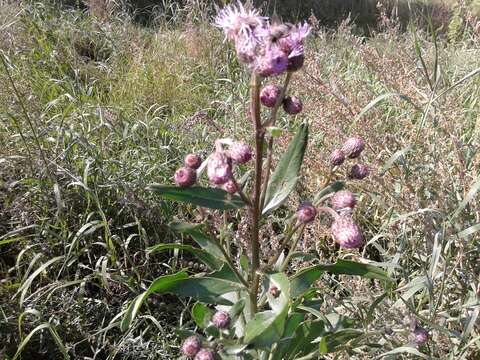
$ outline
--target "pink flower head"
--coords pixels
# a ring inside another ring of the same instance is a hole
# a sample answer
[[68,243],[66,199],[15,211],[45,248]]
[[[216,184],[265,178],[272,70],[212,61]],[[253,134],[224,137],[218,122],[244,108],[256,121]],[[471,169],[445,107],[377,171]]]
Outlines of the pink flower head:
[[252,148],[247,144],[243,142],[233,142],[233,143],[230,148],[228,153],[231,158],[237,163],[242,164],[244,164],[251,160],[253,155]]
[[195,154],[188,154],[185,158],[184,163],[185,161],[185,166],[196,170],[197,169],[201,166],[202,161],[199,155]]
[[276,85],[268,85],[261,89],[260,97],[261,103],[265,106],[271,108],[275,106],[282,92],[282,88],[280,86]]
[[213,351],[205,348],[204,348],[200,350],[195,357],[194,360],[213,360],[215,359],[215,355]]
[[192,358],[199,352],[201,347],[201,343],[200,339],[196,336],[191,336],[187,338],[186,338],[182,345],[181,349],[183,354],[188,357]]
[[227,6],[219,11],[215,21],[215,25],[223,30],[227,39],[234,42],[239,60],[248,64],[252,63],[257,57],[262,44],[257,32],[257,28],[262,28],[266,23],[266,18],[259,15],[258,10],[254,9],[246,9],[239,0],[236,5],[234,4]]
[[215,326],[220,329],[225,329],[229,327],[231,319],[229,313],[224,311],[218,311],[212,316],[212,321]]
[[263,77],[268,77],[280,75],[286,71],[288,66],[288,56],[276,46],[270,46],[265,52],[262,56],[257,57],[254,67],[256,72]]
[[288,71],[296,71],[300,69],[303,65],[304,61],[304,48],[303,44],[306,37],[310,34],[311,28],[307,23],[299,24],[293,27],[290,31],[288,35],[279,39],[279,44],[280,48],[283,52],[287,54],[288,58]]
[[216,151],[209,156],[207,166],[207,172],[210,182],[216,185],[221,185],[225,183],[232,178],[232,159],[223,152]]
[[346,216],[338,216],[334,222],[331,227],[331,231],[334,239],[342,248],[350,249],[359,248],[363,245],[364,239],[362,232],[360,228],[353,220],[350,216],[344,215]]
[[239,0],[236,4],[231,4],[219,11],[215,19],[215,25],[223,30],[227,39],[229,40],[236,41],[240,37],[245,39],[253,35],[255,28],[264,26],[267,18],[260,16],[258,10],[252,8],[247,10]]
[[333,166],[338,166],[342,165],[345,160],[345,156],[344,152],[340,149],[336,149],[331,153],[330,158],[330,164],[333,168]]
[[286,113],[291,115],[295,115],[301,112],[303,108],[303,105],[300,99],[294,96],[287,96],[283,101],[283,108]]
[[175,183],[180,187],[189,187],[195,184],[196,180],[196,172],[194,169],[187,167],[182,167],[175,172],[174,179]]
[[346,209],[352,210],[355,206],[356,204],[356,200],[354,195],[349,191],[344,190],[335,193],[331,200],[333,209],[338,211]]
[[357,136],[353,136],[355,137],[348,138],[343,145],[342,150],[346,155],[348,158],[353,159],[359,157],[361,153],[365,148],[365,142],[362,137]]
[[426,344],[427,343],[429,338],[429,334],[427,330],[424,328],[418,325],[416,325],[414,329],[410,335],[410,339],[414,344],[418,346],[422,346]]
[[306,224],[312,222],[315,218],[317,214],[317,211],[315,207],[309,202],[303,202],[299,207],[297,211],[297,217],[299,222],[303,224]]
[[349,177],[352,179],[358,180],[362,180],[363,179],[369,175],[369,170],[367,166],[363,164],[354,164],[350,170]]

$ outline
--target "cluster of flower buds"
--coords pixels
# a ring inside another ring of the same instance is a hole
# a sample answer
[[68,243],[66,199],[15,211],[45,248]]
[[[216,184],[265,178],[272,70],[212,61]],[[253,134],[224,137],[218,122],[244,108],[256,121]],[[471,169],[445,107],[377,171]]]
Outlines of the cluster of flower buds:
[[[347,139],[343,145],[341,149],[336,149],[331,153],[330,158],[330,163],[331,167],[336,167],[342,165],[346,159],[357,159],[361,154],[365,148],[365,141],[360,136],[354,136]],[[350,170],[348,175],[350,179],[359,180],[363,179],[369,175],[369,170],[367,166],[359,163],[352,166]]]
[[247,65],[251,70],[264,77],[276,76],[288,71],[298,71],[304,64],[304,41],[312,29],[308,24],[293,25],[285,23],[271,23],[268,18],[261,16],[256,9],[245,7],[239,0],[236,4],[231,4],[220,11],[215,20],[215,25],[223,30],[227,40],[232,41],[235,47],[239,60]]
[[185,158],[184,162],[185,166],[180,168],[175,172],[174,179],[175,183],[180,187],[189,187],[195,184],[197,180],[197,175],[196,171],[201,165],[202,161],[200,157],[196,154],[188,154]]
[[267,85],[263,87],[260,93],[260,101],[265,107],[272,108],[281,104],[282,104],[285,112],[290,115],[297,115],[302,111],[303,107],[302,101],[298,97],[294,96],[288,96],[281,98],[283,92],[281,87],[274,85]]
[[215,356],[214,352],[207,348],[202,348],[202,343],[199,337],[194,335],[185,339],[182,345],[181,350],[182,352],[187,358],[197,360],[214,360]]
[[[208,178],[211,184],[217,186],[222,186],[224,190],[231,194],[238,192],[238,186],[234,179],[233,172],[233,164],[244,164],[248,162],[252,159],[253,153],[252,148],[247,144],[243,142],[236,142],[230,139],[221,139],[216,141],[216,150],[208,157],[207,164],[207,172]],[[197,171],[200,167],[202,163],[201,158],[196,154],[188,154],[185,158],[184,162],[185,166],[180,168],[175,173],[174,180],[178,187],[189,187],[195,184],[197,180]],[[229,148],[226,152],[223,148],[223,145],[228,145]]]

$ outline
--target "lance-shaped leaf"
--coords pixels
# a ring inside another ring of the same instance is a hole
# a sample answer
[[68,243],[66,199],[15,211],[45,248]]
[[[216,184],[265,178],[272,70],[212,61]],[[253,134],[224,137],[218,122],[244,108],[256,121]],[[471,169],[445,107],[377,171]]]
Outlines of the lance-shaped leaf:
[[308,140],[308,124],[302,124],[294,138],[291,141],[286,151],[277,166],[276,170],[274,171],[268,184],[265,200],[265,206],[263,210],[263,215],[275,209],[285,201],[293,190],[298,180],[300,170],[303,160]]
[[191,236],[196,243],[204,250],[210,254],[223,261],[225,261],[225,258],[221,249],[218,243],[217,243],[206,235],[200,230],[200,225],[196,225],[183,222],[181,223],[174,223],[170,224],[170,228],[174,231]]
[[187,203],[207,208],[220,210],[237,209],[244,207],[246,205],[238,195],[231,195],[222,189],[214,188],[193,187],[185,188],[165,186],[158,184],[152,184],[147,187],[147,189],[160,195],[163,199]]
[[291,279],[291,297],[297,297],[301,295],[310,288],[313,283],[320,278],[321,275],[326,272],[336,274],[356,275],[372,279],[376,279],[386,281],[392,281],[392,279],[388,276],[386,272],[374,266],[345,260],[338,260],[335,264],[317,265],[303,270],[294,275]]
[[258,313],[254,317],[246,326],[244,342],[251,343],[261,347],[269,348],[282,337],[285,326],[285,322],[288,312],[288,305],[290,297],[290,284],[285,274],[281,273],[275,273],[267,276],[268,281],[266,285],[267,292],[274,287],[276,296],[268,295],[268,300],[272,310]]
[[243,286],[239,283],[228,279],[225,275],[226,270],[221,270],[221,276],[216,278],[216,272],[203,277],[189,277],[184,270],[175,274],[163,276],[158,278],[151,284],[147,290],[135,298],[129,306],[119,327],[124,331],[129,328],[144,301],[153,293],[170,293],[185,297],[191,297],[203,303],[230,305],[231,302],[221,296],[230,292],[242,290]]
[[192,254],[208,266],[211,270],[219,270],[224,263],[211,254],[204,250],[195,248],[189,245],[175,244],[158,244],[148,248],[147,251],[149,254],[153,254],[174,249],[186,251]]

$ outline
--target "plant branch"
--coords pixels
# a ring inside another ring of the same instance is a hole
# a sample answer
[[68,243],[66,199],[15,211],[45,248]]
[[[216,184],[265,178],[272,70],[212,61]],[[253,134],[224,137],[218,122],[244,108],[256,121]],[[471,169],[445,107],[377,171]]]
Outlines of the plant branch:
[[251,104],[250,112],[255,134],[255,180],[253,194],[252,221],[251,247],[252,257],[251,274],[252,284],[250,294],[252,315],[256,313],[257,309],[257,295],[259,283],[259,277],[257,273],[260,264],[259,253],[259,239],[260,205],[260,199],[262,183],[263,145],[265,133],[261,123],[260,112],[260,77],[253,72],[251,82]]

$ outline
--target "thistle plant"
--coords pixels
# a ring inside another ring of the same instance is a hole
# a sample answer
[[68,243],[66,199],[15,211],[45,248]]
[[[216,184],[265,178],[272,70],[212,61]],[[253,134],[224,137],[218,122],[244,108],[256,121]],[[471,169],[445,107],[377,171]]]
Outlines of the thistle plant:
[[[152,293],[171,293],[197,300],[191,311],[197,329],[179,329],[179,335],[185,338],[181,350],[184,357],[192,359],[307,359],[344,349],[347,343],[355,339],[360,344],[364,332],[353,327],[353,322],[330,313],[320,314],[318,310],[321,294],[314,284],[326,273],[356,275],[388,282],[389,278],[383,271],[364,263],[342,260],[332,264],[321,264],[317,258],[312,265],[292,275],[289,266],[292,260],[307,255],[298,252],[297,247],[307,226],[316,221],[329,221],[331,225],[332,248],[360,249],[365,243],[362,230],[353,217],[357,201],[352,193],[343,189],[346,183],[335,178],[345,161],[357,161],[366,146],[364,140],[355,136],[347,139],[342,148],[334,150],[330,158],[331,168],[316,196],[302,202],[292,211],[285,206],[297,183],[308,140],[308,126],[306,122],[299,126],[295,135],[275,166],[275,136],[268,130],[277,126],[277,117],[282,110],[289,116],[302,114],[301,99],[289,94],[291,78],[305,63],[304,43],[311,30],[308,24],[291,25],[271,22],[256,10],[237,3],[219,11],[215,23],[224,33],[227,41],[233,44],[239,60],[251,75],[249,113],[252,130],[251,139],[224,138],[216,140],[211,153],[203,162],[198,154],[188,154],[174,176],[175,187],[155,184],[148,187],[164,199],[192,204],[200,212],[195,223],[178,222],[170,224],[171,230],[192,239],[199,247],[182,244],[158,244],[149,249],[150,253],[177,249],[189,253],[205,264],[208,270],[196,275],[189,274],[187,269],[156,279],[147,290],[136,298],[125,312],[120,328],[125,330],[130,326],[145,299]],[[275,241],[261,237],[262,229],[280,207],[288,214],[282,232]],[[354,164],[345,181],[364,179],[368,174],[368,168],[361,164]],[[240,228],[237,218],[247,222],[247,231],[236,236],[228,229]],[[277,244],[268,253],[261,250],[266,241]],[[270,83],[272,77],[284,81],[282,86]],[[234,241],[240,237],[242,242]]]

